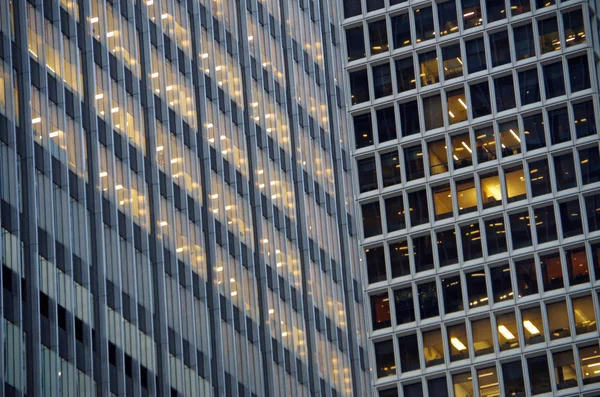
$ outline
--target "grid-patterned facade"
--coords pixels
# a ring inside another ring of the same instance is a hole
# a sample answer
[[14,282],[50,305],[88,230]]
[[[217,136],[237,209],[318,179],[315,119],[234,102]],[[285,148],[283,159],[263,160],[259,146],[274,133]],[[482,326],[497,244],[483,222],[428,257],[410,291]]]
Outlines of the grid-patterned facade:
[[350,154],[347,148],[341,38],[337,4],[325,1],[183,0],[0,0],[0,256],[1,260],[0,395],[91,395],[348,396],[370,394],[358,254]]
[[360,0],[343,2],[349,112],[358,209],[361,221],[361,266],[365,288],[372,382],[378,396],[401,396],[598,395],[600,356],[597,321],[600,314],[600,183],[598,121],[599,2],[593,1],[525,0],[456,0],[444,1]]

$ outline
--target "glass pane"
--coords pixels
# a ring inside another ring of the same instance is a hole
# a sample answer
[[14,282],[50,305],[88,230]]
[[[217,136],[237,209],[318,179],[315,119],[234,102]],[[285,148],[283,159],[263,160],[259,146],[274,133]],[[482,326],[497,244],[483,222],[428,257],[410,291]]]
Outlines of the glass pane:
[[508,32],[505,30],[500,32],[489,35],[490,43],[490,47],[492,62],[492,66],[494,67],[506,64],[511,62],[510,48],[509,47]]
[[494,303],[497,303],[513,299],[513,295],[510,271],[510,268],[508,264],[504,264],[506,265],[490,268],[490,275],[492,282],[492,289],[493,293]]
[[565,34],[566,43],[567,47],[572,46],[579,44],[585,43],[585,32],[584,27],[582,10],[578,8],[577,10],[563,14],[563,22]]
[[391,320],[389,302],[389,298],[387,293],[380,294],[371,296],[371,306],[372,322],[373,330],[376,330],[392,326],[391,325]]
[[600,377],[597,367],[600,366],[600,358],[599,353],[598,343],[596,343],[591,346],[579,347],[579,351],[581,371],[583,376],[583,381],[584,385],[600,382]]
[[422,385],[419,381],[419,383],[408,384],[404,384],[403,387],[404,396],[407,397],[423,397],[423,392]]
[[416,87],[415,75],[414,70],[413,60],[412,56],[410,57],[401,59],[396,61],[396,69],[397,89],[399,93],[413,89]]
[[504,219],[500,217],[501,218],[490,219],[485,221],[486,227],[486,236],[488,252],[488,255],[493,255],[508,251],[507,250],[506,233]]
[[451,362],[467,358],[469,359],[468,342],[465,324],[461,323],[456,325],[450,326],[447,329],[448,339],[450,351],[450,358]]
[[416,272],[419,272],[433,269],[433,256],[432,249],[431,238],[429,234],[412,239],[413,241],[413,248],[415,268]]
[[471,178],[466,180],[456,182],[457,199],[458,203],[459,214],[464,214],[472,212],[477,211],[477,195],[475,186],[474,179]]
[[364,238],[371,237],[382,233],[380,211],[379,206],[379,202],[373,202],[371,203],[363,204],[362,207],[363,224]]
[[451,143],[454,169],[458,169],[472,165],[472,151],[468,132],[463,134],[457,135],[451,137]]
[[510,396],[521,397],[525,397],[525,388],[523,374],[522,370],[521,361],[517,361],[513,362],[507,363],[502,363],[502,370],[504,381],[504,391],[506,395]]
[[547,206],[539,208],[534,209],[536,230],[537,234],[538,244],[546,243],[547,242],[557,240],[556,221],[555,223],[554,206]]
[[435,32],[434,28],[432,8],[430,7],[424,7],[426,8],[416,9],[414,13],[415,20],[416,42],[419,43],[431,39],[435,38]]
[[525,247],[530,246],[532,243],[531,237],[530,220],[529,214],[526,210],[525,212],[514,213],[509,216],[509,220],[511,228],[511,237],[513,248],[514,250]]
[[393,89],[392,85],[391,74],[389,63],[378,65],[372,67],[374,92],[375,98],[379,98],[393,94]]
[[526,190],[525,186],[523,168],[514,168],[509,170],[505,170],[505,181],[507,189],[508,203],[513,202],[527,198],[526,197]]
[[564,286],[562,269],[560,256],[557,252],[556,254],[552,254],[541,256],[540,259],[544,289],[546,291],[563,288]]
[[419,146],[416,146],[404,149],[405,159],[405,168],[406,172],[407,180],[412,180],[422,178],[424,177],[424,171],[422,151],[420,144]]
[[346,37],[348,57],[348,62],[362,58],[366,56],[365,50],[363,29],[361,25],[357,27],[351,28],[346,30]]
[[388,234],[389,233],[406,228],[404,210],[402,196],[398,196],[385,199],[386,215],[386,222]]
[[394,48],[400,48],[411,44],[411,39],[409,18],[408,14],[402,14],[391,17],[391,22]]
[[389,107],[385,108],[376,110],[377,126],[379,142],[380,143],[386,142],[397,138],[396,130],[395,117],[394,107]]
[[416,100],[409,102],[399,104],[401,126],[402,136],[404,137],[420,133],[419,117],[414,117],[415,114],[418,114],[418,106]]
[[480,307],[488,304],[488,299],[486,283],[485,276],[485,272],[482,268],[482,270],[466,274],[467,287],[469,304],[470,308]]
[[514,16],[531,11],[531,7],[530,2],[529,0],[511,0],[511,15]]
[[476,146],[478,163],[482,163],[488,161],[497,159],[496,150],[496,145],[494,132],[492,127],[490,126],[475,131]]
[[514,312],[504,314],[496,316],[497,327],[498,335],[498,339],[501,352],[502,351],[519,347],[518,332],[516,320]]
[[578,235],[583,233],[583,229],[581,219],[581,213],[579,205],[579,199],[574,200],[560,203],[559,207],[561,215],[561,221],[563,232],[563,237],[566,238]]
[[567,141],[571,139],[570,125],[568,116],[568,112],[566,107],[562,108],[556,109],[548,111],[548,115],[550,126],[550,132],[552,144],[556,144]]
[[473,338],[473,346],[475,353],[476,357],[494,352],[494,347],[491,327],[489,318],[485,318],[471,322],[471,327]]
[[464,30],[478,26],[482,24],[482,17],[480,4],[479,0],[462,0],[463,20]]
[[519,297],[523,297],[538,293],[538,289],[536,276],[535,263],[533,259],[523,260],[524,261],[515,262],[515,269],[517,278],[517,282],[518,290]]
[[564,389],[577,386],[577,376],[575,368],[574,359],[572,349],[567,351],[554,353],[553,356],[555,375],[558,390]]
[[445,80],[463,76],[463,65],[461,53],[459,44],[455,44],[442,48],[444,74]]
[[367,266],[368,275],[368,279],[369,283],[373,283],[385,280],[386,276],[385,255],[383,247],[374,247],[370,248],[365,248],[365,255]]
[[529,380],[531,387],[531,391],[532,395],[545,393],[551,391],[551,382],[548,368],[548,364],[546,354],[542,356],[528,358],[527,361],[529,376]]
[[488,23],[494,22],[502,19],[506,18],[505,7],[504,2],[496,0],[486,0],[487,18]]
[[502,203],[502,197],[499,176],[496,174],[487,175],[481,176],[480,181],[483,207],[484,209],[503,204]]
[[[587,222],[588,228],[590,232],[600,230],[600,194],[585,197],[584,200],[586,207]],[[596,278],[599,279],[600,277],[600,273]]]
[[561,46],[560,41],[558,30],[558,26],[556,17],[553,17],[542,20],[539,20],[538,23],[539,37],[542,54],[553,51],[559,50]]
[[390,341],[379,342],[374,344],[375,355],[376,359],[377,375],[378,378],[394,375],[396,374],[396,368],[394,350],[393,345],[393,341],[389,340]]
[[491,113],[491,108],[489,90],[489,86],[486,80],[484,82],[476,84],[470,86],[471,101],[472,111],[472,117],[476,118],[488,115]]
[[386,153],[381,155],[381,162],[382,174],[383,186],[386,187],[391,186],[395,184],[401,183],[401,176],[399,160],[397,150],[392,152]]
[[419,54],[419,63],[421,82],[422,86],[426,86],[432,84],[439,83],[439,75],[438,66],[437,55],[435,51],[430,51],[430,52]]
[[463,250],[463,257],[465,261],[479,258],[482,256],[481,241],[481,237],[479,228],[479,224],[475,223],[461,227],[461,231]]
[[394,291],[395,306],[396,320],[398,325],[407,323],[415,321],[415,315],[413,299],[411,287],[398,290]]
[[538,161],[534,161],[529,164],[530,180],[530,184],[533,197],[536,197],[540,195],[546,194],[551,192],[551,185],[548,165],[548,161],[544,157],[544,159]]
[[371,54],[375,55],[389,50],[387,35],[387,27],[386,20],[385,19],[373,22],[368,24],[371,49]]
[[373,135],[371,119],[371,114],[369,113],[354,116],[354,126],[356,149],[372,145],[373,143]]
[[494,80],[495,88],[496,101],[497,111],[500,112],[510,109],[515,108],[516,104],[514,91],[513,77],[511,73],[510,75],[498,78]]
[[558,190],[562,190],[571,188],[576,186],[576,182],[575,171],[572,152],[566,154],[554,157],[554,163],[556,182]]
[[423,332],[423,345],[424,347],[423,351],[425,359],[426,365],[428,367],[444,363],[444,352],[442,339],[442,335],[440,329],[436,329],[429,331]]
[[565,94],[565,88],[563,72],[562,66],[562,62],[558,62],[551,64],[543,66],[545,87],[546,96],[548,99],[556,97]]
[[440,30],[440,36],[443,36],[447,34],[458,32],[458,26],[456,4],[455,0],[451,0],[437,5],[438,9],[438,13]]
[[428,388],[430,396],[443,397],[448,397],[447,381],[445,376],[441,378],[428,379]]
[[536,115],[525,117],[523,117],[523,121],[524,133],[526,145],[527,150],[529,151],[544,147],[546,146],[545,132],[543,118],[541,114],[536,114]]
[[442,107],[440,94],[425,98],[423,98],[423,104],[425,124],[426,130],[430,130],[442,127],[444,125],[442,113]]
[[399,241],[389,245],[390,265],[393,278],[409,275],[410,273],[410,269],[409,250],[407,241]]
[[369,101],[369,97],[368,84],[364,84],[368,81],[367,72],[366,70],[361,70],[356,72],[352,72],[349,74],[352,103],[354,105],[364,102]]
[[550,339],[553,340],[561,338],[570,336],[569,321],[566,304],[563,300],[562,302],[551,303],[546,305],[549,327],[550,335]]
[[535,56],[535,49],[533,37],[533,29],[531,24],[527,24],[525,25],[517,26],[513,28],[513,34],[515,46],[516,60],[518,61],[529,58]]
[[427,199],[426,191],[424,190],[417,191],[408,193],[409,205],[410,206],[409,210],[410,216],[411,226],[415,226],[429,222],[428,210]]
[[512,120],[507,122],[499,123],[498,126],[502,151],[502,156],[506,157],[514,155],[521,153],[521,139],[518,124],[516,120]]
[[584,56],[580,56],[568,59],[568,63],[570,82],[571,92],[575,92],[590,88],[589,68],[587,55],[582,55]]
[[441,280],[442,282],[443,295],[445,312],[447,314],[463,310],[464,309],[462,295],[460,276],[456,275],[458,276],[449,277]]
[[441,231],[436,232],[437,238],[438,258],[440,266],[445,266],[459,262],[458,261],[458,253],[456,239],[456,233],[453,228],[449,230]]
[[486,368],[482,368],[477,370],[478,381],[479,385],[479,393],[480,397],[490,397],[499,396],[499,387],[497,373],[495,367],[490,367]]
[[445,219],[453,216],[451,194],[450,185],[441,185],[441,186],[432,187],[432,191],[434,200],[435,219],[438,220]]
[[454,396],[458,397],[462,397],[473,396],[474,391],[471,374],[470,372],[454,375],[452,377],[453,382]]
[[367,0],[367,12],[368,12],[383,8],[385,5],[385,4],[384,0]]
[[358,174],[360,190],[361,193],[377,189],[377,172],[375,162],[375,158],[371,157],[366,159],[358,160],[357,163]]
[[447,101],[449,120],[449,124],[453,124],[461,122],[467,120],[467,110],[466,99],[464,89],[459,89],[447,92]]
[[592,296],[588,295],[583,297],[574,298],[572,301],[574,317],[576,335],[579,335],[596,331],[596,321]]
[[596,128],[594,110],[593,105],[593,101],[589,100],[589,101],[584,102],[573,105],[574,120],[577,138],[582,138],[588,136],[594,135],[597,133]]
[[542,316],[539,306],[535,306],[537,307],[522,310],[521,315],[522,313],[523,331],[526,345],[530,345],[544,342],[544,330]]
[[587,259],[585,247],[581,247],[564,251],[565,253],[569,278],[569,283],[571,286],[584,283],[589,282],[588,260]]
[[428,152],[430,167],[430,174],[434,175],[449,171],[448,170],[447,156],[445,140],[437,140],[439,141],[429,142],[428,145]]
[[398,340],[401,366],[401,370],[403,373],[418,369],[420,368],[419,355],[420,357],[418,346],[416,333],[411,335],[408,335],[399,337]]
[[465,46],[467,55],[467,60],[468,72],[472,74],[473,73],[486,69],[485,51],[484,42],[483,38],[477,38],[465,42]]
[[420,308],[420,313],[421,319],[425,319],[437,316],[439,316],[439,311],[436,284],[435,282],[431,282],[418,285],[419,302]]

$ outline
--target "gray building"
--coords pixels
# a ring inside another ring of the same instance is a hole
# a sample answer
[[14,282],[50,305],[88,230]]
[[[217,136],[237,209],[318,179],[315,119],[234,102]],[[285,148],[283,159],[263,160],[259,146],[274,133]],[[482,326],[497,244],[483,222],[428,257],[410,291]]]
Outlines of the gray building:
[[599,41],[598,1],[523,0],[469,0],[431,1],[368,0],[344,2],[344,19],[348,108],[359,213],[362,273],[373,385],[378,396],[465,396],[600,395],[600,352],[598,336],[600,269],[600,185],[598,77]]

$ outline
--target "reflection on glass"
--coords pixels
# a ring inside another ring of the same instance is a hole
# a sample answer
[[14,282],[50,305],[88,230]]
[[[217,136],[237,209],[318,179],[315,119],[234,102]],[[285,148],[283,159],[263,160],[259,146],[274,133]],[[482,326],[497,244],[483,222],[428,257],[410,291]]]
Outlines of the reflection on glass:
[[433,18],[432,7],[425,7],[420,9],[415,9],[414,14],[415,21],[416,41],[418,43],[431,39],[435,38],[435,32]]
[[476,259],[482,257],[481,240],[481,236],[478,222],[473,224],[469,224],[461,227],[461,232],[463,251],[463,257],[465,261]]
[[413,239],[413,248],[415,268],[416,272],[424,271],[433,269],[433,256],[431,240],[430,233]]
[[426,319],[432,317],[438,316],[439,312],[438,299],[436,285],[435,281],[431,282],[418,285],[418,294],[420,310],[421,319]]
[[558,253],[552,254],[540,256],[540,261],[542,272],[543,282],[545,291],[550,291],[556,289],[563,288],[564,286],[560,255]]
[[396,196],[396,197],[385,198],[386,216],[386,221],[387,229],[388,233],[406,228],[405,215],[402,196]]
[[549,64],[543,66],[543,71],[545,87],[546,96],[548,99],[556,97],[565,94],[565,88],[563,70],[561,61],[555,63]]
[[556,384],[558,390],[564,389],[577,386],[577,376],[575,368],[573,352],[569,347],[569,351],[554,353],[553,356]]
[[593,101],[588,101],[576,104],[573,104],[574,124],[575,124],[576,134],[577,138],[582,138],[588,136],[594,135],[597,133],[596,129],[594,111],[593,105]]
[[357,163],[358,174],[359,184],[359,188],[361,193],[377,189],[377,174],[376,170],[375,159],[372,157],[366,159],[358,160]]
[[454,169],[459,169],[468,166],[472,165],[472,151],[468,132],[463,134],[457,135],[451,137],[452,157],[453,157]]
[[490,367],[488,368],[477,369],[477,373],[479,386],[479,393],[480,397],[493,397],[499,395],[499,386],[497,374],[496,367]]
[[531,190],[533,197],[535,197],[549,193],[552,191],[549,171],[547,158],[543,158],[543,159],[529,163],[530,183]]
[[493,255],[508,251],[507,250],[506,233],[504,221],[503,217],[498,217],[500,218],[490,219],[485,221],[486,227],[486,238],[488,251],[488,255]]
[[475,353],[476,357],[494,352],[494,348],[492,332],[491,325],[488,317],[482,319],[476,320],[471,322],[471,327],[473,338],[473,346]]
[[514,16],[531,11],[531,9],[530,0],[511,0],[511,15]]
[[396,320],[398,325],[407,323],[415,321],[415,313],[414,309],[412,289],[410,288],[406,288],[394,291],[395,306]]
[[518,61],[529,58],[535,56],[535,49],[533,37],[533,32],[532,23],[523,25],[517,26],[513,28],[513,34],[515,46],[516,60]]
[[426,365],[428,367],[444,363],[444,353],[441,330],[439,329],[423,332],[423,351],[425,359]]
[[578,235],[583,233],[583,228],[581,220],[581,213],[578,199],[560,203],[559,206],[561,217],[561,221],[563,232],[563,237],[566,238]]
[[446,144],[444,139],[427,143],[430,169],[430,174],[434,175],[446,172],[448,171],[448,164],[447,159]]
[[528,117],[523,117],[524,137],[525,135],[526,147],[528,151],[529,151],[544,147],[546,146],[545,132],[544,128],[544,124],[542,114],[536,114]]
[[445,219],[453,216],[452,207],[452,203],[450,186],[446,184],[446,185],[437,186],[432,188],[433,196],[434,200],[435,218],[437,220]]
[[464,322],[456,325],[450,326],[447,328],[448,340],[448,344],[450,348],[450,359],[452,362],[467,358],[469,358],[468,343],[466,329]]
[[494,67],[506,64],[511,62],[510,48],[509,47],[508,32],[505,30],[489,35],[490,43],[490,49],[492,57],[492,66]]
[[423,224],[429,222],[429,218],[426,191],[424,190],[417,191],[408,193],[409,205],[409,210],[411,225],[412,227]]
[[575,170],[572,152],[568,152],[568,153],[554,157],[555,179],[557,186],[558,190],[562,190],[572,188],[576,186],[576,181]]
[[514,250],[525,247],[529,246],[532,244],[530,223],[530,219],[528,211],[510,214],[509,219],[511,230],[511,237],[513,248]]
[[368,24],[371,49],[371,54],[374,55],[387,51],[389,48],[387,36],[387,31],[386,20],[384,19],[378,21],[372,22]]
[[553,340],[565,337],[569,337],[571,335],[569,325],[569,321],[566,304],[563,300],[562,302],[558,302],[547,304],[546,308],[549,326],[550,339]]
[[390,66],[388,62],[378,65],[372,67],[373,82],[374,92],[375,98],[379,98],[393,94],[393,89],[392,84]]
[[[463,64],[459,44],[455,44],[442,48],[443,62],[444,72],[444,76],[446,80],[462,76],[463,74]],[[454,4],[454,1],[450,2]]]
[[487,19],[488,23],[494,22],[502,19],[506,18],[505,7],[504,2],[495,0],[486,0]]
[[373,330],[377,330],[391,326],[391,320],[389,302],[389,298],[387,293],[380,294],[371,296],[371,306],[372,322]]
[[421,146],[419,145],[404,149],[405,165],[407,180],[412,180],[422,178],[424,177],[423,155]]
[[411,44],[411,38],[409,18],[408,14],[402,14],[391,17],[392,32],[394,49],[397,49]]
[[479,71],[483,70],[487,68],[486,63],[485,49],[484,42],[483,38],[476,38],[465,42],[465,46],[467,59],[468,73],[472,74]]
[[521,312],[522,317],[523,331],[525,339],[525,344],[530,345],[544,342],[545,339],[544,334],[544,330],[542,316],[541,311],[539,306],[527,309],[523,309]]
[[443,231],[437,231],[436,234],[437,238],[438,258],[440,266],[445,266],[459,262],[458,261],[458,252],[456,240],[456,233],[454,229],[450,229]]
[[496,142],[492,126],[476,130],[475,131],[476,147],[478,163],[482,164],[481,163],[497,159],[496,150]]
[[411,55],[410,57],[401,59],[395,61],[396,67],[396,71],[397,89],[399,93],[413,89],[416,87],[416,82],[415,77],[413,59]]
[[464,89],[461,88],[459,89],[447,92],[447,101],[449,120],[449,124],[453,124],[461,122],[467,120],[467,107],[465,94]]
[[576,335],[580,335],[586,333],[596,331],[596,322],[593,302],[591,295],[575,298],[572,301]]
[[496,102],[497,111],[500,112],[510,109],[516,108],[516,103],[515,99],[513,78],[512,74],[509,75],[505,76],[494,79]]
[[410,335],[402,336],[398,338],[399,351],[401,370],[403,373],[419,369],[420,367],[419,352],[416,333]]
[[585,43],[585,32],[584,27],[582,9],[577,9],[577,10],[563,14],[563,22],[565,34],[565,40],[567,46],[573,46],[578,44]]
[[394,150],[393,152],[386,153],[381,155],[381,169],[383,185],[385,187],[391,186],[395,184],[401,183],[401,176],[399,160],[398,156],[398,152]]
[[483,306],[488,304],[488,300],[486,283],[485,276],[485,272],[482,268],[481,270],[466,274],[467,287],[468,295],[469,307],[472,308]]

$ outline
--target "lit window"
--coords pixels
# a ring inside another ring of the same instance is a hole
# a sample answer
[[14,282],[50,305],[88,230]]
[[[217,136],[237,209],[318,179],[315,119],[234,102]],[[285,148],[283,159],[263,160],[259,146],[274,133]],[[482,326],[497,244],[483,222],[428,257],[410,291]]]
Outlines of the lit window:
[[504,314],[496,315],[497,331],[500,350],[501,351],[520,347],[519,346],[518,332],[516,320],[514,312],[510,312]]
[[526,197],[526,189],[525,185],[523,169],[519,167],[505,170],[505,180],[507,191],[508,203],[513,202],[527,198]]
[[[443,59],[444,75],[445,79],[448,80],[454,78],[463,76],[463,63],[459,44],[456,44],[448,46],[442,48]],[[453,1],[447,3],[451,3],[454,4],[454,1]]]
[[531,308],[521,310],[521,314],[523,327],[523,331],[526,345],[530,345],[538,343],[543,343],[545,340],[544,333],[544,329],[541,311],[539,306]]
[[448,343],[450,350],[450,358],[451,362],[457,361],[463,359],[469,358],[468,342],[466,328],[464,322],[456,325],[451,326],[447,327]]
[[474,131],[476,143],[477,159],[479,164],[489,161],[497,159],[496,150],[496,144],[494,132],[492,126],[489,127],[485,127]]
[[471,325],[471,329],[473,337],[473,346],[476,357],[494,352],[494,345],[490,321],[488,317],[478,320],[472,321]]
[[455,0],[451,0],[443,3],[438,3],[437,6],[439,22],[440,32],[440,36],[442,36],[453,33],[458,32],[458,26],[456,4]]
[[456,190],[458,207],[460,215],[476,211],[477,211],[477,194],[473,177],[468,179],[459,181],[456,182]]
[[439,329],[435,329],[429,331],[423,332],[423,351],[425,359],[426,366],[428,367],[444,363],[444,350],[443,346],[441,330]]
[[540,256],[540,264],[541,266],[544,289],[546,292],[557,289],[563,288],[564,286],[562,269],[560,255],[557,253],[551,254]]
[[480,397],[491,397],[499,395],[499,386],[497,374],[495,367],[490,367],[486,368],[482,368],[477,370],[478,381],[479,385],[479,393]]
[[565,37],[566,46],[572,46],[580,44],[585,42],[585,31],[584,27],[582,9],[577,9],[577,10],[566,13],[563,14],[563,23],[564,27]]
[[449,171],[448,170],[448,165],[447,158],[446,145],[445,140],[436,140],[438,141],[429,142],[427,145],[428,149],[429,165],[431,175],[435,175]]
[[598,343],[593,344],[595,345],[583,347],[579,347],[579,353],[582,377],[583,377],[583,385],[600,382],[600,372],[597,372],[600,365],[600,357],[599,352]]
[[371,54],[375,55],[389,50],[388,44],[386,20],[384,19],[378,21],[372,22],[368,24],[371,50]]
[[521,153],[521,136],[518,124],[516,120],[510,120],[512,121],[503,122],[498,124],[502,154],[503,158]]
[[449,124],[453,124],[461,122],[467,120],[467,107],[465,94],[464,89],[461,88],[459,89],[447,92],[447,98],[448,116]]
[[559,50],[561,47],[560,39],[558,31],[558,26],[556,17],[552,17],[538,21],[539,39],[542,54],[553,51]]
[[433,187],[432,190],[434,201],[435,219],[438,220],[449,218],[453,216],[452,203],[451,197],[452,197],[450,188],[451,187],[447,184],[439,186]]
[[480,270],[465,274],[467,284],[468,298],[470,308],[474,308],[486,305],[488,304],[488,299],[486,282],[485,277],[485,269]]
[[570,336],[569,319],[566,304],[563,300],[559,302],[551,303],[546,305],[546,308],[549,326],[550,334],[550,339],[553,340]]
[[481,9],[479,0],[462,0],[463,20],[464,28],[465,30],[474,27],[478,26],[482,24],[482,20]]
[[583,297],[574,298],[572,301],[576,335],[579,335],[596,331],[596,324],[594,307],[591,294]]

